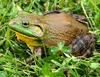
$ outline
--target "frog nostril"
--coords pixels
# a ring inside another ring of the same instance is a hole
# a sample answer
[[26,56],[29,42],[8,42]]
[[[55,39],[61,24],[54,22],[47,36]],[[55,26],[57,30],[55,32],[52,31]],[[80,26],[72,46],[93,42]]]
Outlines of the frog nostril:
[[10,21],[9,24],[9,25],[13,25],[17,23],[15,22]]

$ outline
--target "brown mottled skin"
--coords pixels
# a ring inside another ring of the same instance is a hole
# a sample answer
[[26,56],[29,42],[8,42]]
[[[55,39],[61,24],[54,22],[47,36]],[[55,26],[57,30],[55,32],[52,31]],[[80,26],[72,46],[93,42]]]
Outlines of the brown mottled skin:
[[88,29],[86,25],[84,25],[81,23],[77,21],[72,17],[65,13],[57,13],[59,14],[53,13],[55,14],[48,14],[44,16],[43,21],[45,21],[45,25],[47,26],[45,26],[47,30],[48,39],[46,40],[46,44],[49,45],[56,45],[58,42],[65,41],[66,46],[67,45],[71,43],[77,36],[84,35],[88,33]]
[[[87,26],[79,22],[75,19],[69,15],[63,12],[51,12],[53,13],[49,13],[44,15],[38,16],[31,14],[24,14],[24,13],[20,16],[16,18],[11,20],[9,23],[11,25],[18,24],[22,24],[24,22],[25,24],[28,23],[27,25],[30,26],[27,28],[31,28],[33,31],[35,28],[36,27],[37,27],[42,35],[41,38],[43,39],[43,43],[47,46],[57,45],[57,43],[64,41],[65,41],[65,45],[68,45],[72,43],[72,41],[78,37],[88,35],[89,31]],[[16,31],[16,33],[17,39],[22,41],[26,43],[31,50],[32,51],[34,50],[32,49],[36,46],[41,46],[42,42],[40,45],[40,42],[36,41],[37,38],[35,37],[31,37],[24,35],[19,32]],[[88,51],[84,51],[85,52],[80,55],[76,55],[78,56],[85,55],[83,54],[87,52]],[[73,48],[72,46],[72,50],[73,52]],[[82,51],[78,51],[81,52],[84,50],[81,50]],[[72,45],[73,47],[74,42]],[[77,39],[80,40],[82,39]],[[80,49],[80,47],[78,48]],[[34,26],[35,24],[35,27]],[[82,40],[83,42],[83,39]],[[78,41],[77,42],[78,44]],[[90,52],[91,54],[91,51]]]

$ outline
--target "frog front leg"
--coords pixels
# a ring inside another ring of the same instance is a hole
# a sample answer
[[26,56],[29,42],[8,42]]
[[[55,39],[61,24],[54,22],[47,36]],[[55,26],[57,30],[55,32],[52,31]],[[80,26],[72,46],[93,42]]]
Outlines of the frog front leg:
[[29,48],[32,54],[30,54],[30,57],[26,59],[26,63],[31,64],[29,65],[36,64],[37,60],[37,57],[41,57],[42,53],[42,51],[41,47],[38,47],[27,45]]
[[86,57],[90,57],[92,54],[95,48],[95,44],[96,38],[94,37],[97,37],[93,34],[90,33],[86,35],[79,36],[74,40],[73,41],[71,44],[71,53],[75,56],[80,57],[78,58]]
[[35,46],[33,46],[27,45],[31,51],[32,53],[35,57],[40,56],[42,55],[42,51],[41,47]]

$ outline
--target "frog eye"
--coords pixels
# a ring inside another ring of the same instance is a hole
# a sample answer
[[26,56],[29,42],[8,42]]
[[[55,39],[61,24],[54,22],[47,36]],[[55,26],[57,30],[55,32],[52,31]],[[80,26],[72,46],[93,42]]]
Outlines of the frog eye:
[[29,26],[29,22],[27,21],[22,21],[23,28],[24,27],[28,28],[27,27]]

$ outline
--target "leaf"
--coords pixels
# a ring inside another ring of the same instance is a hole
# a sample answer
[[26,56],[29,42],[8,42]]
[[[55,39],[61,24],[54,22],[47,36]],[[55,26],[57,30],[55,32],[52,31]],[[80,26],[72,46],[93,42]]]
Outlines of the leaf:
[[99,67],[99,63],[91,63],[90,67],[93,69],[97,69]]
[[59,50],[62,50],[65,44],[64,42],[60,42],[59,44],[58,42],[58,46]]
[[5,40],[6,39],[4,39],[0,41],[0,46],[3,45],[3,44]]
[[2,71],[0,71],[0,77],[7,77],[6,74],[6,72]]
[[58,48],[56,47],[50,47],[50,49],[51,53],[56,54],[58,50]]
[[100,12],[99,12],[95,15],[94,20],[96,26],[100,26]]

